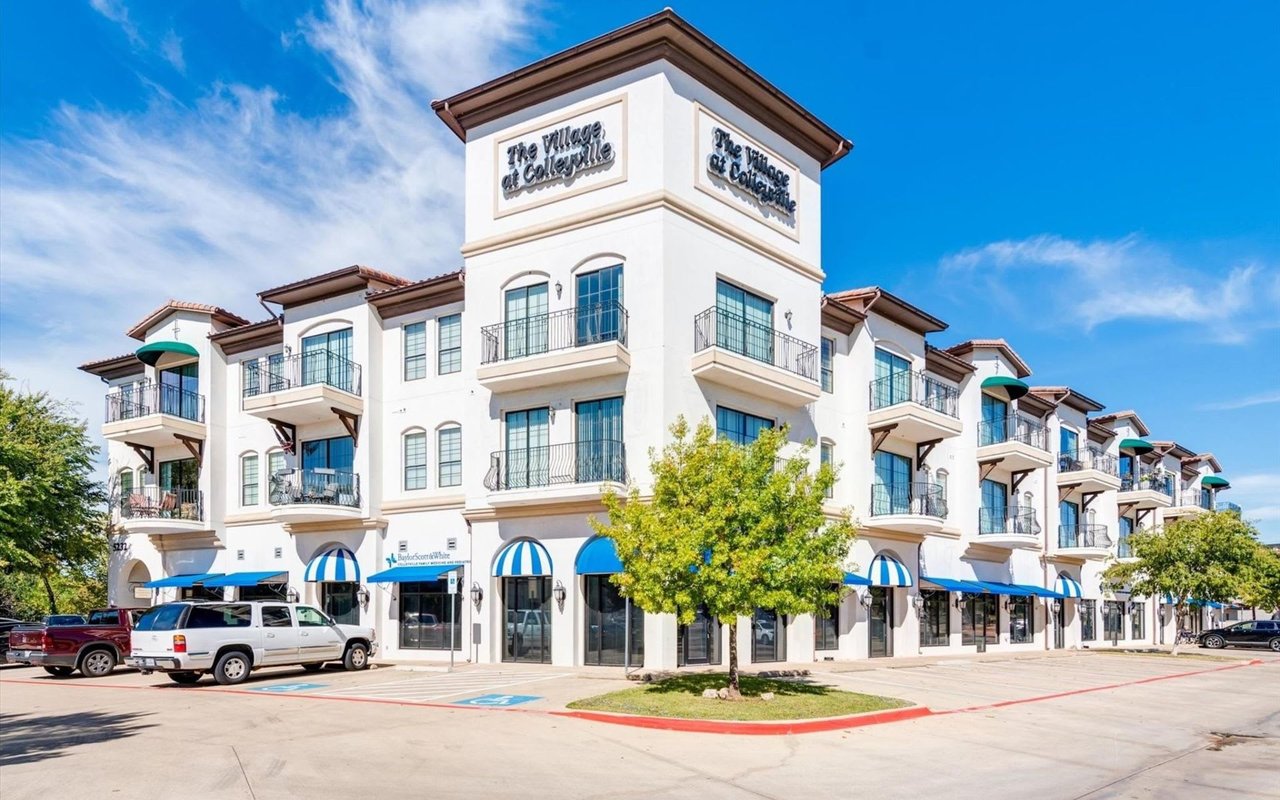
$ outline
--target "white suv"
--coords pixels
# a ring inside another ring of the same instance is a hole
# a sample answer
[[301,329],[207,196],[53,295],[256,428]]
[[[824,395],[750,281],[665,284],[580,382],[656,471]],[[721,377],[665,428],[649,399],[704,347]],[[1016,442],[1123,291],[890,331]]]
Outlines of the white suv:
[[180,602],[156,606],[141,616],[131,633],[131,655],[125,662],[146,674],[160,670],[178,684],[194,684],[208,671],[220,685],[240,684],[252,670],[267,666],[300,665],[309,671],[320,670],[326,662],[341,661],[347,670],[364,670],[377,645],[373,629],[339,624],[327,615],[311,606],[271,601],[238,602]]

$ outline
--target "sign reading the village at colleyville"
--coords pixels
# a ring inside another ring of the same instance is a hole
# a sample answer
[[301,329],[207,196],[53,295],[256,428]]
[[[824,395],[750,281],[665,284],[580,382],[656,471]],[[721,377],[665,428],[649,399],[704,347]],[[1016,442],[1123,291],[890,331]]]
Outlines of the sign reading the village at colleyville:
[[556,182],[570,182],[580,173],[611,164],[615,157],[615,148],[606,138],[606,130],[599,120],[584,124],[558,127],[537,137],[519,141],[507,146],[505,152],[507,170],[501,177],[501,186],[504,193],[509,196],[525,190]]
[[762,205],[770,207],[788,216],[795,214],[797,204],[791,194],[791,175],[771,163],[768,155],[755,147],[735,141],[733,133],[721,127],[712,127],[712,150],[707,159],[707,171],[714,176],[728,181],[751,196]]

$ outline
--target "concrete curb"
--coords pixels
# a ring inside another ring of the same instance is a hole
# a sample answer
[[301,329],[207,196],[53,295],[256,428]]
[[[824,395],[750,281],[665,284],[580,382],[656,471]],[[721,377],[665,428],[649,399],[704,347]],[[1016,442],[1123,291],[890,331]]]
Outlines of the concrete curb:
[[834,731],[930,716],[936,713],[927,707],[914,706],[910,707],[843,717],[807,720],[768,722],[745,722],[655,717],[572,710],[546,712],[551,715],[632,727],[688,732],[737,735],[784,735]]

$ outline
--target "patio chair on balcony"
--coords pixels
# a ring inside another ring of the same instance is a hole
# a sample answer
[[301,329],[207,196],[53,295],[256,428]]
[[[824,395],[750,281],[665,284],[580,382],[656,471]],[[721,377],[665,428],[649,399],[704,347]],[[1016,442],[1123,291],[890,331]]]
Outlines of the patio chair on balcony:
[[158,509],[158,507],[152,503],[145,493],[140,492],[136,492],[131,494],[127,502],[126,508],[129,516],[138,518],[155,516]]
[[162,497],[158,509],[157,517],[172,518],[178,506],[178,496],[176,492],[165,492]]

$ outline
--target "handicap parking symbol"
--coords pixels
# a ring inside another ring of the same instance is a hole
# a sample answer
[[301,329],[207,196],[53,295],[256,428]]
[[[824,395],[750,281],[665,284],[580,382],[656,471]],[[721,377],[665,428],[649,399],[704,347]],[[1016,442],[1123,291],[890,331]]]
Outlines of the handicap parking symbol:
[[493,707],[497,708],[508,707],[541,699],[543,699],[539,696],[513,695],[503,694],[488,694],[458,701],[453,704],[480,707]]
[[305,691],[320,688],[324,688],[327,684],[303,683],[289,683],[258,687],[254,687],[252,691],[266,692],[271,693],[284,693]]

